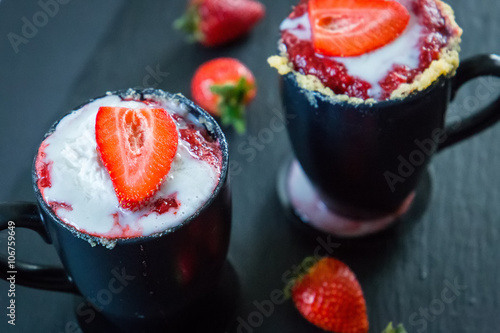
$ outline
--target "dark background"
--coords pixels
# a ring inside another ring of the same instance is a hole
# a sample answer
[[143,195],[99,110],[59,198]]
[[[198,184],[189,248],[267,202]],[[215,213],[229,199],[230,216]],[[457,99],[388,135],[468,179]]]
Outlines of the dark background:
[[[255,301],[269,300],[273,290],[283,288],[281,276],[312,254],[318,243],[293,227],[281,208],[275,188],[278,169],[291,152],[285,131],[278,131],[253,154],[244,152],[252,138],[259,138],[280,110],[277,73],[266,64],[266,58],[275,53],[279,24],[296,0],[264,0],[268,14],[247,38],[223,48],[209,49],[185,43],[182,36],[171,28],[172,21],[182,13],[185,3],[179,0],[123,1],[74,0],[60,6],[59,10],[16,54],[7,37],[9,31],[20,35],[24,16],[30,20],[41,8],[36,1],[2,0],[0,6],[0,201],[23,200],[32,201],[30,170],[35,151],[44,133],[54,121],[77,105],[108,90],[150,85],[189,96],[189,81],[197,66],[209,59],[220,56],[234,56],[248,65],[256,76],[260,91],[248,112],[248,132],[241,137],[227,130],[232,160],[238,163],[232,175],[234,210],[229,259],[236,273],[240,290],[233,292],[235,305],[230,310],[219,308],[228,315],[216,319],[229,332],[237,332],[238,316],[246,321],[256,310]],[[500,176],[500,126],[495,126],[479,135],[436,156],[429,169],[432,185],[429,206],[415,225],[398,231],[396,235],[357,249],[341,244],[334,254],[348,263],[357,274],[366,296],[371,332],[380,332],[389,321],[403,322],[410,332],[498,332],[500,325]],[[76,317],[73,312],[74,296],[16,286],[17,315],[15,328],[6,323],[7,283],[0,280],[0,332],[72,332]],[[449,0],[455,10],[458,23],[464,28],[461,59],[480,53],[500,53],[500,1]],[[290,302],[279,305],[254,328],[253,332],[320,332],[296,313]],[[500,90],[499,81],[478,80],[462,89],[448,116],[457,120],[471,112],[476,104],[486,102]],[[58,265],[56,252],[32,232],[17,229],[17,259]],[[452,302],[440,308],[445,281],[455,281],[468,287]],[[156,69],[169,75],[144,83],[148,72]],[[418,311],[430,308],[435,314],[425,319]],[[1,254],[6,253],[5,232],[0,237]],[[211,320],[207,320],[204,331],[214,331]]]

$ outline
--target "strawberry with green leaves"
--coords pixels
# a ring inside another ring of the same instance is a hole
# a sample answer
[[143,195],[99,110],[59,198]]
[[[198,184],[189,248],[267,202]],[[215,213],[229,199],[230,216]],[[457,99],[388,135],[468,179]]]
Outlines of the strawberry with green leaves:
[[[291,297],[296,308],[306,320],[325,331],[337,333],[367,333],[369,329],[369,324],[366,311],[366,304],[361,287],[354,274],[346,264],[334,258],[326,257],[318,260],[311,258],[304,259],[301,267],[309,267],[309,263],[313,260],[313,265],[290,282],[285,289],[285,294]],[[391,322],[382,333],[407,333],[401,324],[394,328]]]
[[409,23],[410,15],[405,7],[397,1],[387,0],[310,0],[308,4],[309,18],[311,23],[313,44],[315,51],[321,55],[347,57],[358,56],[375,50],[393,41],[403,33]]
[[246,34],[262,19],[265,14],[265,8],[260,2],[253,0],[191,0],[184,16],[174,22],[174,26],[179,29],[186,31],[190,36],[191,40],[198,41],[202,44],[209,47],[222,45],[239,37]]
[[209,61],[201,65],[196,71],[191,82],[191,92],[193,100],[212,115],[219,117],[224,125],[233,125],[238,133],[243,133],[245,130],[245,106],[255,98],[257,91],[255,79],[252,73],[246,66],[236,59],[232,58],[218,58]]
[[157,191],[168,173],[177,150],[178,140],[178,134],[176,126],[172,118],[166,110],[158,108],[145,108],[135,109],[120,107],[100,107],[96,117],[95,133],[98,153],[111,178],[113,186],[121,207],[134,211],[142,208]]
[[362,290],[354,274],[347,265],[334,258],[327,257],[319,260],[302,276],[298,277],[291,288],[291,296],[296,308],[300,312],[303,317],[313,324],[327,331],[338,333],[367,333],[369,326],[367,317],[365,301]]

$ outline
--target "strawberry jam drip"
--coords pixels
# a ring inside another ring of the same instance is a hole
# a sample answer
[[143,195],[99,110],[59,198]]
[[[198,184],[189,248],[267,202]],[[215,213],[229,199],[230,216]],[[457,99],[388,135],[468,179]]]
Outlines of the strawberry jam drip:
[[103,236],[109,238],[131,238],[138,237],[142,235],[142,227],[137,230],[133,230],[129,225],[122,225],[120,222],[120,217],[119,213],[112,214],[113,220],[113,226],[111,230],[106,234],[102,235],[91,233],[90,234],[94,236]]
[[155,212],[160,215],[166,213],[172,209],[176,210],[180,205],[180,203],[177,198],[177,193],[174,194],[166,198],[162,198],[155,200],[152,204],[152,208],[153,212]]
[[94,232],[90,232],[82,228],[76,228],[80,231],[92,236],[97,237],[102,237],[110,239],[128,239],[143,236],[142,227],[140,227],[137,229],[133,229],[128,225],[122,225],[120,222],[120,215],[118,212],[111,215],[113,219],[113,226],[109,232],[99,234]]
[[46,163],[48,162],[41,162],[40,165],[40,169],[38,175],[39,176],[38,181],[38,185],[40,188],[44,188],[51,187],[51,184],[50,173],[49,169],[52,163],[52,162]]
[[51,209],[57,214],[59,209],[63,209],[65,210],[72,211],[73,209],[71,205],[61,202],[53,201],[51,201],[48,203]]
[[[418,18],[420,24],[424,27],[419,42],[420,47],[419,66],[413,69],[403,65],[395,64],[390,72],[379,83],[382,89],[382,94],[379,100],[385,100],[390,98],[391,93],[403,83],[412,83],[416,77],[427,69],[432,61],[437,60],[441,51],[448,43],[450,39],[456,32],[446,22],[434,0],[415,0],[412,5],[412,10]],[[316,76],[323,84],[331,89],[337,94],[344,94],[350,97],[355,97],[366,99],[370,97],[368,94],[371,84],[359,78],[350,75],[344,65],[332,59],[316,55],[311,41],[299,39],[291,33],[285,30],[282,34],[282,39],[287,49],[288,56],[295,70],[302,74]],[[300,17],[308,12],[308,0],[302,0],[294,9],[289,18]]]
[[45,149],[48,145],[45,143],[41,145],[39,153],[36,162],[36,166],[37,174],[38,178],[37,183],[38,186],[42,192],[44,188],[49,188],[53,185],[51,184],[50,169],[53,162],[46,162],[45,160],[46,156]]

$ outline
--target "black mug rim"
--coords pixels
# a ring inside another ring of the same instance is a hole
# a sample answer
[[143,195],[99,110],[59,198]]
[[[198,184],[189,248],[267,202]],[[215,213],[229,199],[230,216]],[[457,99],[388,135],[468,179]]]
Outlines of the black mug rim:
[[[453,76],[449,74],[442,74],[437,78],[428,86],[422,90],[415,90],[409,93],[408,95],[381,101],[376,101],[372,103],[366,103],[366,101],[359,103],[353,103],[347,100],[346,101],[336,100],[334,96],[330,96],[318,91],[301,87],[297,80],[296,72],[290,72],[280,76],[284,79],[291,80],[297,88],[313,95],[316,99],[343,107],[356,108],[362,108],[367,110],[371,110],[375,108],[382,108],[399,104],[411,102],[423,98],[433,90],[437,86],[446,80],[450,79]],[[381,112],[377,109],[376,112]]]
[[[102,95],[90,99],[74,108],[55,121],[55,122],[44,135],[41,142],[38,146],[32,166],[32,183],[34,190],[35,196],[39,206],[59,225],[71,232],[74,236],[96,244],[102,244],[102,241],[118,244],[134,243],[159,238],[176,231],[188,225],[210,207],[227,183],[229,159],[228,146],[227,141],[223,132],[216,120],[206,111],[184,96],[180,93],[174,94],[158,89],[148,88],[142,89],[131,88],[113,91],[109,91]],[[171,99],[175,99],[188,108],[189,112],[203,117],[211,126],[204,125],[208,132],[212,135],[219,141],[222,154],[222,160],[221,171],[218,183],[216,187],[210,196],[200,208],[194,213],[178,225],[146,236],[133,237],[129,238],[111,238],[95,236],[81,231],[61,220],[45,201],[37,184],[36,162],[40,146],[47,137],[51,135],[61,120],[70,114],[80,109],[84,106],[98,99],[112,95],[116,95],[121,97],[130,96],[137,94],[140,96],[140,100],[144,100],[144,95],[155,95],[162,98]]]

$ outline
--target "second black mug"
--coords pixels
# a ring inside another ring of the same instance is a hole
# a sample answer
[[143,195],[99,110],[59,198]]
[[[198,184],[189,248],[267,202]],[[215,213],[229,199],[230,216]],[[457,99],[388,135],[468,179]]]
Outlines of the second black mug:
[[359,220],[368,220],[393,214],[413,192],[433,154],[473,135],[500,120],[500,98],[456,124],[445,126],[445,118],[449,103],[463,84],[476,77],[491,75],[500,77],[500,57],[496,55],[480,55],[465,61],[460,65],[455,76],[451,78],[442,76],[426,89],[412,94],[405,98],[368,104],[353,105],[348,102],[337,102],[318,92],[305,90],[299,86],[293,72],[282,76],[281,89],[284,108],[288,120],[287,129],[294,152],[304,171],[325,204],[332,210],[340,215]]

